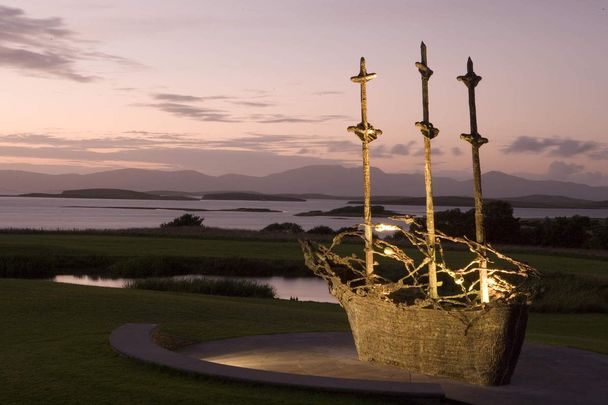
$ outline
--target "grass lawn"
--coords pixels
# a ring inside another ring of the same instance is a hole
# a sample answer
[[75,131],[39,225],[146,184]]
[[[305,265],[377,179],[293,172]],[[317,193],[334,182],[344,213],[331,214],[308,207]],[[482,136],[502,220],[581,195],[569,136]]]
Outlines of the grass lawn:
[[530,315],[526,338],[529,341],[578,348],[608,354],[608,314],[545,314],[531,313]]
[[[272,300],[218,297],[178,293],[112,289],[60,284],[43,281],[0,279],[0,304],[3,310],[0,319],[0,356],[2,363],[0,370],[0,403],[199,403],[320,404],[391,403],[383,398],[357,398],[344,394],[323,393],[192,377],[123,358],[112,351],[108,343],[108,335],[115,327],[128,322],[149,322],[160,323],[164,332],[196,340],[206,340],[255,334],[307,331],[340,331],[348,328],[344,312],[336,305]],[[608,315],[555,315],[531,314],[528,336],[531,340],[577,347],[608,353]]]
[[112,351],[108,343],[108,335],[115,327],[128,322],[160,322],[166,332],[202,340],[251,334],[304,331],[342,330],[347,327],[345,318],[335,305],[255,299],[236,299],[184,294],[112,289],[56,284],[51,282],[2,279],[0,283],[0,302],[3,310],[0,319],[0,356],[2,363],[0,370],[0,403],[145,403],[296,404],[330,403],[334,404],[373,403],[372,399],[358,399],[348,395],[323,393],[192,377],[153,366],[146,365],[120,356]]
[[[302,254],[297,241],[279,241],[250,239],[238,240],[135,236],[83,234],[28,233],[26,234],[0,234],[0,256],[23,255],[103,256],[118,257],[141,256],[202,257],[242,257],[255,259],[288,260],[302,262]],[[548,254],[526,253],[509,253],[510,256],[528,263],[542,272],[546,271],[567,272],[581,274],[608,275],[608,260],[577,257],[567,257]],[[447,252],[454,262],[464,263],[468,261],[469,253],[462,251]],[[358,249],[353,245],[346,245],[341,251],[348,252]]]

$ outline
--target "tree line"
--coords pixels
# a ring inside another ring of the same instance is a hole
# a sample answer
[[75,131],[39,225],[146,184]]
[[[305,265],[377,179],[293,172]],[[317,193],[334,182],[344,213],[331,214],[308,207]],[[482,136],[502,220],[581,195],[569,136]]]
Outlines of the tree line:
[[[522,219],[513,217],[513,207],[506,201],[490,201],[484,204],[484,222],[486,241],[490,243],[497,243],[554,247],[560,247],[602,249],[608,248],[608,219],[595,219],[584,216],[561,217],[538,219]],[[435,224],[437,229],[449,235],[458,236],[464,236],[475,240],[475,226],[474,209],[463,211],[457,208],[435,213]],[[420,220],[420,228],[424,231],[426,221]]]

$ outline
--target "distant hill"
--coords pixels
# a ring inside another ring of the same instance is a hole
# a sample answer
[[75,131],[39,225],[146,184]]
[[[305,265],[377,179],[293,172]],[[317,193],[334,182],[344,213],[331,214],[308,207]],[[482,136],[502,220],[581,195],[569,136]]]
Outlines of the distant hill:
[[208,193],[203,195],[202,200],[232,200],[255,201],[283,201],[302,202],[306,201],[305,199],[281,195],[255,193],[233,192],[227,192],[223,193]]
[[40,193],[34,193],[22,194],[19,196],[30,197],[61,198],[79,198],[102,199],[122,199],[145,200],[178,200],[182,201],[187,200],[197,200],[199,199],[182,196],[164,196],[130,190],[114,189],[81,189],[77,190],[67,190],[58,194]]
[[[361,196],[362,177],[360,168],[325,165],[321,166],[309,166],[260,177],[233,174],[211,176],[193,171],[165,171],[134,169],[124,169],[83,175],[75,174],[51,175],[20,171],[0,170],[0,194],[47,193],[58,193],[62,190],[100,188],[109,188],[142,191],[157,190],[180,191],[194,196],[193,190],[205,194],[219,192],[238,192],[291,195],[298,194],[324,194],[338,196]],[[561,181],[545,181],[531,180],[494,171],[483,174],[484,196],[488,198],[503,198],[536,195],[548,195],[597,201],[608,201],[608,187],[595,187],[583,184]],[[418,197],[425,196],[423,174],[387,173],[372,167],[371,174],[373,195],[407,196]],[[438,176],[433,178],[435,196],[456,196],[471,197],[473,185],[471,180],[464,181]]]

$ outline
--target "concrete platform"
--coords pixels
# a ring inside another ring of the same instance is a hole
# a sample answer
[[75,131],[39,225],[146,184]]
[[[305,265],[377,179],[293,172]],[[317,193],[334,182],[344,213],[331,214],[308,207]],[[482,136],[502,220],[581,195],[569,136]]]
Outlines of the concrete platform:
[[608,356],[580,350],[537,344],[525,344],[511,384],[499,387],[484,387],[411,373],[396,367],[360,362],[357,358],[351,333],[299,333],[255,336],[209,342],[188,346],[178,351],[184,355],[214,363],[253,369],[305,375],[374,381],[378,380],[409,383],[432,383],[439,384],[449,399],[475,404],[605,404],[608,400]]
[[297,387],[320,390],[367,394],[380,394],[412,399],[421,404],[440,404],[444,396],[440,386],[434,383],[412,383],[400,381],[385,381],[322,376],[302,373],[296,374],[278,371],[272,371],[228,365],[203,360],[190,356],[165,349],[155,343],[152,336],[157,326],[153,324],[126,324],[114,330],[110,336],[110,344],[114,350],[129,357],[153,364],[160,365],[189,373],[250,382]]

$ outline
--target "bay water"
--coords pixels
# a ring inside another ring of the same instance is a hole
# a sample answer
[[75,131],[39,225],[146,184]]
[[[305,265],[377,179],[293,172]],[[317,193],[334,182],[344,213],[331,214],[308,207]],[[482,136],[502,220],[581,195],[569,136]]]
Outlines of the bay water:
[[[204,224],[211,227],[258,230],[274,222],[294,222],[300,225],[306,230],[319,225],[326,225],[335,229],[360,223],[362,218],[328,217],[300,217],[295,214],[315,210],[326,211],[348,205],[344,200],[313,199],[304,202],[211,200],[187,201],[169,201],[98,199],[77,199],[22,197],[0,197],[0,228],[27,228],[51,230],[60,229],[108,229],[158,227],[162,223],[189,212],[205,218]],[[608,218],[608,209],[558,209],[536,208],[514,208],[514,216],[522,218],[537,218],[582,215],[597,218]],[[425,206],[384,205],[388,210],[416,216],[424,216]],[[192,211],[199,209],[214,210],[240,208],[259,208],[273,210],[279,212]],[[465,211],[471,207],[458,207],[436,206],[436,212],[452,208],[460,208]]]

